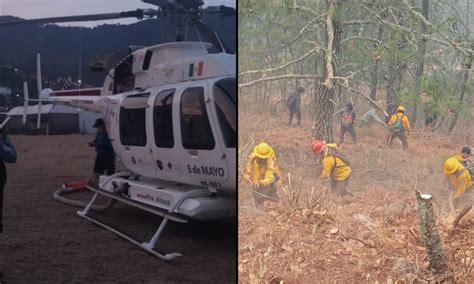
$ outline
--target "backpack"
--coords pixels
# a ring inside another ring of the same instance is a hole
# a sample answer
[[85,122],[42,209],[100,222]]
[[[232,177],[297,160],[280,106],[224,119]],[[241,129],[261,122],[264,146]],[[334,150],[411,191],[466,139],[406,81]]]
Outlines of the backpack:
[[469,173],[471,177],[473,177],[474,169],[474,163],[468,160],[464,160],[462,163]]
[[352,113],[348,112],[346,112],[342,114],[341,123],[344,127],[348,127],[352,125],[353,123],[353,118]]
[[334,148],[330,147],[328,147],[328,151],[327,156],[333,156],[334,158],[338,158],[344,162],[347,166],[350,166],[350,163],[348,158],[342,153],[338,150]]
[[389,127],[389,131],[393,133],[399,133],[404,132],[405,128],[402,121],[402,118],[399,118],[394,124]]
[[17,158],[16,150],[8,137],[7,137],[2,140],[0,140],[0,148],[1,154],[5,163],[15,163]]

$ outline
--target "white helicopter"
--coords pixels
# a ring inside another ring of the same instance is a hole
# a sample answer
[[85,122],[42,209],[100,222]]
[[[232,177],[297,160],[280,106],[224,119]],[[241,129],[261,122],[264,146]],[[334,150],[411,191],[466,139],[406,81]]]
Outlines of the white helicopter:
[[[118,13],[37,19],[0,23],[0,27],[11,25],[85,21],[132,17],[171,16],[178,24],[177,42],[171,42],[139,49],[133,52],[108,73],[99,96],[75,96],[57,97],[44,95],[38,100],[29,99],[27,87],[25,82],[25,110],[29,101],[63,103],[102,114],[116,154],[129,171],[100,177],[99,188],[88,188],[95,192],[89,203],[77,214],[119,235],[163,260],[172,260],[181,254],[158,252],[156,244],[168,221],[185,222],[189,219],[210,220],[235,217],[236,207],[236,56],[225,51],[229,49],[223,45],[217,36],[200,19],[200,15],[207,12],[225,15],[235,15],[235,10],[224,6],[203,8],[201,0],[144,0],[143,2],[159,6],[157,10],[140,10]],[[142,243],[87,215],[99,194],[162,216],[163,220],[150,241]],[[211,42],[183,42],[182,23],[194,27]],[[41,90],[41,73],[38,56],[38,90]],[[208,53],[212,46],[217,49],[219,53]]]

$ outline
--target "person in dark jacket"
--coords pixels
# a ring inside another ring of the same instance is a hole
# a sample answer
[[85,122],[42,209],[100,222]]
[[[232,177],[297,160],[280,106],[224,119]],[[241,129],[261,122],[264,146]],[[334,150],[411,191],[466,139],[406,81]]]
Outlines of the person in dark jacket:
[[351,102],[347,103],[345,109],[342,111],[341,116],[340,139],[338,144],[341,145],[344,141],[344,137],[347,131],[348,132],[349,132],[351,136],[354,143],[357,143],[357,139],[355,130],[354,125],[356,114],[353,109],[353,106]]
[[294,115],[296,114],[297,122],[298,127],[301,123],[301,112],[300,108],[301,100],[301,94],[306,90],[302,87],[300,86],[298,87],[297,87],[295,91],[291,93],[288,97],[286,104],[289,110],[289,117],[288,126],[290,126]]
[[[3,158],[2,152],[0,150],[0,235],[3,231],[3,203],[4,189],[6,182],[7,176],[6,167]],[[6,133],[4,129],[0,127],[0,139],[3,140],[7,138]]]
[[[5,163],[8,159],[7,155],[12,155],[5,152],[5,145],[9,147],[9,148],[13,148],[14,156],[15,158],[9,163],[14,163],[16,160],[16,153],[12,144],[10,140],[7,135],[5,128],[0,128],[0,142],[2,145],[0,151],[0,234],[4,233],[3,232],[3,210],[4,188],[6,183],[7,177],[7,173]],[[0,284],[5,283],[3,277],[4,279],[4,274],[0,270]]]
[[109,137],[106,130],[104,121],[105,120],[98,118],[93,126],[97,129],[95,140],[91,142],[89,142],[89,146],[94,147],[97,154],[96,156],[93,173],[94,173],[93,178],[91,182],[94,186],[98,184],[100,175],[104,174],[108,175],[112,175],[115,171],[115,154]]

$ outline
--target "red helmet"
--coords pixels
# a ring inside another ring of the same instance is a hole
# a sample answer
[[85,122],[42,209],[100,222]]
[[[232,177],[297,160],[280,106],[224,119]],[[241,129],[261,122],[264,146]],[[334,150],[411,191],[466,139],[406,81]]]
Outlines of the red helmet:
[[314,140],[311,145],[312,152],[316,155],[317,155],[324,151],[325,145],[325,141],[315,140]]

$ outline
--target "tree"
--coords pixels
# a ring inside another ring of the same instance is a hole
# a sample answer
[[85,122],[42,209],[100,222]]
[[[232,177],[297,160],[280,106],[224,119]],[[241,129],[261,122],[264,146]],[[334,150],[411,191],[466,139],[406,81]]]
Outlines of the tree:
[[337,70],[334,61],[341,42],[341,28],[339,20],[335,16],[337,6],[340,6],[340,2],[336,0],[326,0],[327,9],[326,22],[325,50],[324,63],[322,66],[322,78],[319,93],[315,93],[315,105],[314,109],[315,113],[314,124],[314,138],[334,142],[333,125],[332,117],[334,112],[335,84],[335,78]]

